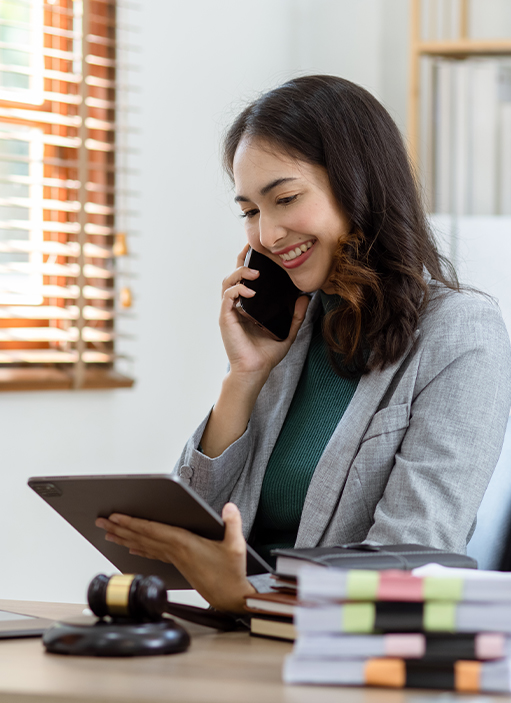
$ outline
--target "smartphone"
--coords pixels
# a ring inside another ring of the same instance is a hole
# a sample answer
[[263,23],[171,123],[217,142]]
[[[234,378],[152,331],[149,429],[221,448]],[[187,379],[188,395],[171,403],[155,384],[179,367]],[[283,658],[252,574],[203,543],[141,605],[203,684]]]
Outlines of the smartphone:
[[259,277],[254,280],[241,280],[245,285],[255,291],[256,295],[251,298],[239,297],[236,307],[239,313],[252,321],[267,332],[271,337],[279,341],[283,341],[288,337],[294,312],[296,300],[302,293],[294,284],[285,270],[268,257],[250,248],[246,256],[244,266],[260,271]]

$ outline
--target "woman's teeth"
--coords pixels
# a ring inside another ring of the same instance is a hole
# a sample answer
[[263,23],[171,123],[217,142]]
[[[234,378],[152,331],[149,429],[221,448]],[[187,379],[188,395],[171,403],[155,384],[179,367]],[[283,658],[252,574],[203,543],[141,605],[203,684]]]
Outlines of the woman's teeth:
[[294,250],[291,250],[283,254],[279,254],[279,257],[284,261],[289,261],[294,259],[306,252],[306,251],[312,247],[313,243],[314,242],[310,241],[297,246]]

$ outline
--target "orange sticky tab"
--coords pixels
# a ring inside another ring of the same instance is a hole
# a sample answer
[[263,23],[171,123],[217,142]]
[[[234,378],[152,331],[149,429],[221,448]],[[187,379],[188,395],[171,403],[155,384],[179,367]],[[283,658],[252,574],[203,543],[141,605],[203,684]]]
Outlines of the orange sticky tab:
[[455,691],[472,692],[480,692],[480,683],[481,663],[476,661],[472,661],[458,660],[454,665]]
[[396,687],[401,688],[405,686],[406,680],[406,672],[405,663],[403,659],[381,658],[368,659],[365,665],[364,672],[365,683],[368,685],[377,686]]

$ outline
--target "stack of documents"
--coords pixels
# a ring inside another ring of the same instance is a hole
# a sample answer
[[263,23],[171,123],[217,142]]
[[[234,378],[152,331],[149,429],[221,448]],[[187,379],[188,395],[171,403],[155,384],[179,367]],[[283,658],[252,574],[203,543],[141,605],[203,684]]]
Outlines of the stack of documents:
[[511,574],[451,568],[431,564],[410,572],[327,569],[305,566],[298,575],[298,599],[292,613],[297,636],[293,652],[284,663],[284,681],[288,683],[440,688],[469,692],[511,692]]
[[277,559],[276,573],[272,577],[272,591],[247,597],[247,610],[251,616],[251,635],[291,640],[296,640],[296,632],[293,622],[295,608],[298,604],[297,591],[297,575],[307,564],[321,569],[321,574],[326,569],[361,570],[379,571],[392,569],[411,570],[432,562],[451,567],[477,569],[477,562],[469,557],[421,545],[411,544],[386,545],[382,546],[358,544],[298,549],[282,549],[272,550]]

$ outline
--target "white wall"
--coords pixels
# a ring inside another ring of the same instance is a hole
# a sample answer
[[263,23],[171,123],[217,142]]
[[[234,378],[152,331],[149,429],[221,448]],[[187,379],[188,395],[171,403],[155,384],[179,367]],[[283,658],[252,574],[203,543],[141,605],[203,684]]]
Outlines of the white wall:
[[137,383],[133,390],[74,392],[0,393],[1,461],[0,524],[0,598],[83,601],[87,583],[99,571],[112,572],[107,562],[25,486],[28,476],[35,475],[169,471],[187,437],[214,400],[226,364],[217,328],[220,280],[231,268],[243,242],[242,227],[231,204],[232,194],[219,166],[218,147],[220,135],[242,102],[296,74],[316,72],[335,73],[365,85],[384,101],[402,127],[405,122],[408,0],[215,0],[142,0],[141,11],[130,20],[140,26],[141,54],[132,58],[142,63],[136,79],[143,91],[133,97],[142,107],[141,115],[133,118],[141,128],[138,184],[141,190],[139,236],[130,243],[140,258],[132,263],[139,276],[134,283],[137,320],[123,325],[136,335],[136,342],[123,343],[136,357],[133,370]]
[[499,304],[507,329],[511,334],[511,281],[508,264],[511,260],[511,216],[467,216],[456,218],[444,215],[432,215],[431,220],[443,252],[455,265],[459,279],[463,284],[474,287],[491,295]]

